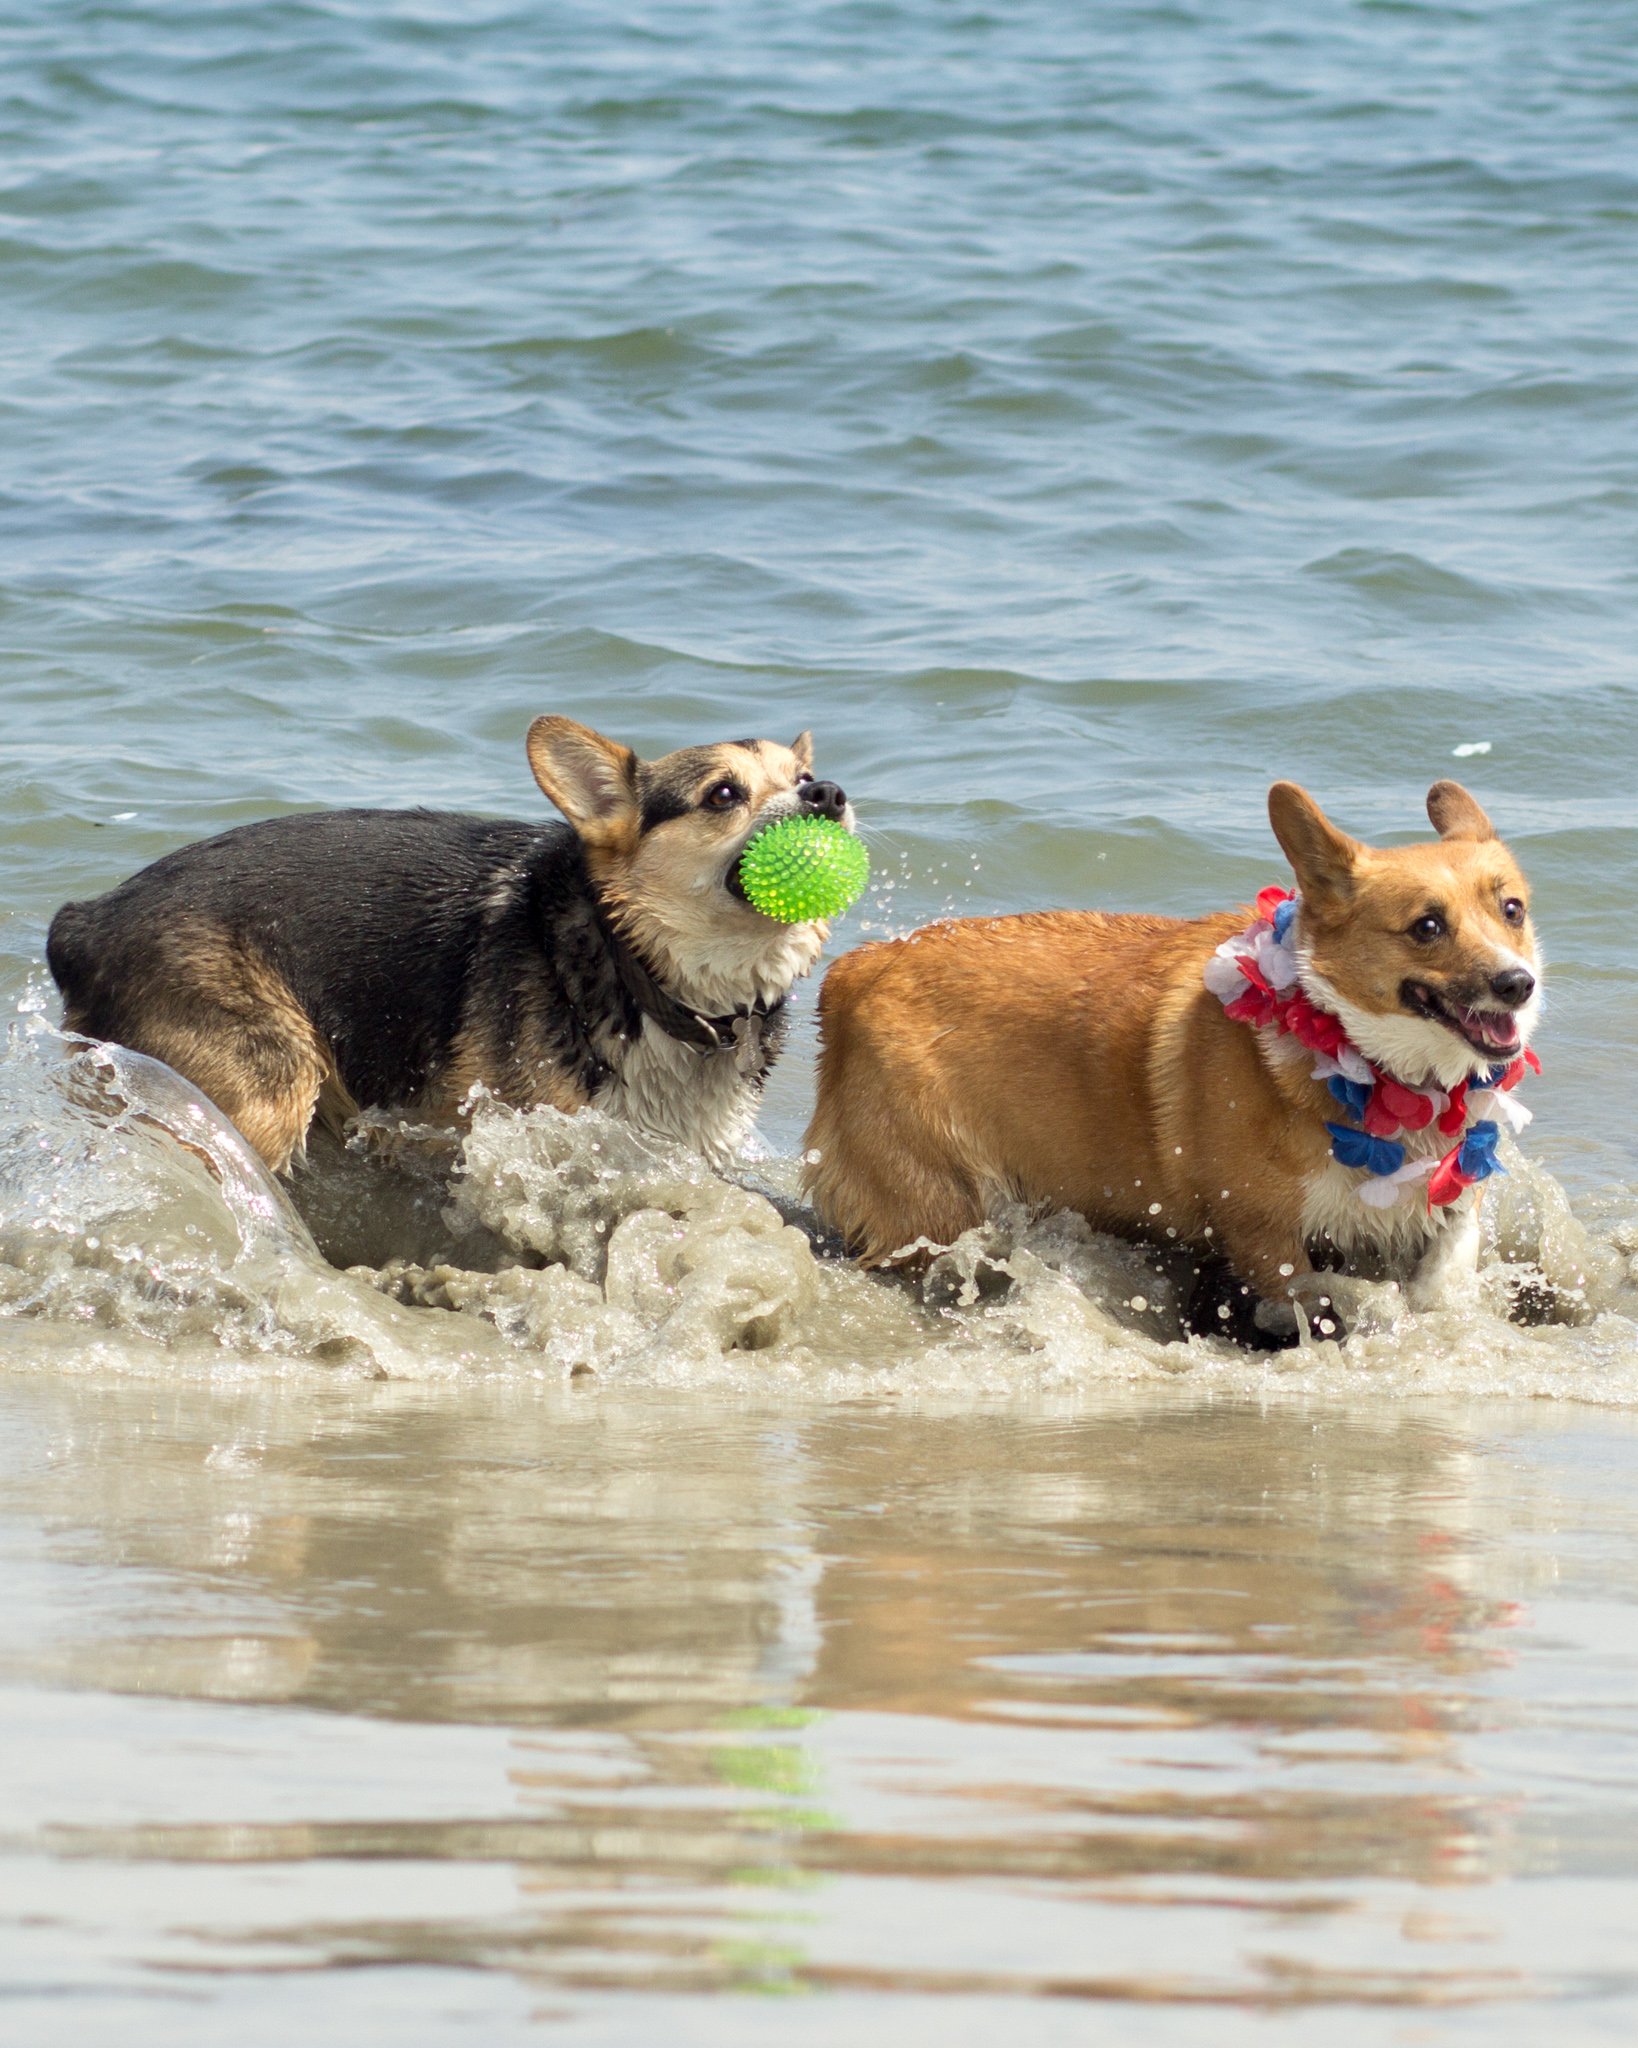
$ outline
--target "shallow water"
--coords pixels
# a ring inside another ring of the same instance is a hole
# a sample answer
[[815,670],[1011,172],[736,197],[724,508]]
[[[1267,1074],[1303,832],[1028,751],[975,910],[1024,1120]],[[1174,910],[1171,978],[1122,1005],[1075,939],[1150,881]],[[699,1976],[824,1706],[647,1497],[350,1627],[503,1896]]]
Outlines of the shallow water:
[[[3,1980],[31,2040],[434,2039],[477,2021],[498,2038],[1080,2038],[1089,2002],[1118,2004],[1122,2039],[1241,2039],[1308,2007],[1355,2039],[1631,2034],[1632,1418],[1638,1407],[1638,1138],[1627,1108],[1638,852],[1633,674],[1638,28],[1608,4],[924,8],[878,4],[643,9],[69,4],[0,20],[0,680],[11,847],[0,940],[0,1465]],[[1411,836],[1431,779],[1468,779],[1531,873],[1552,973],[1535,1123],[1492,1204],[1483,1303],[1435,1317],[1359,1289],[1351,1343],[1268,1360],[1176,1340],[1168,1275],[1063,1219],[999,1218],[943,1262],[926,1297],[814,1256],[792,1191],[811,1084],[811,1000],[735,1181],[610,1128],[484,1112],[468,1142],[373,1126],[286,1191],[163,1069],[63,1047],[40,955],[50,912],[191,837],[288,808],[362,801],[540,815],[520,736],[549,707],[657,752],[690,739],[812,727],[868,827],[877,879],[838,945],[955,911],[1068,903],[1199,911],[1278,878],[1262,793],[1295,775],[1363,836]],[[1565,1319],[1514,1324],[1510,1290],[1544,1273]]]
[[5,1900],[0,1950],[18,2040],[78,2042],[90,2027],[161,2042],[558,2038],[625,2041],[1080,2040],[1101,2008],[1122,2039],[1219,2042],[1315,2020],[1349,2040],[1627,2038],[1638,2001],[1631,1938],[1635,1827],[1634,1418],[1567,1406],[1266,1405],[1124,1391],[1105,1400],[778,1407],[685,1395],[569,1393],[519,1377],[451,1387],[238,1373],[157,1383],[66,1373],[0,1382],[8,1623],[1,1681]]

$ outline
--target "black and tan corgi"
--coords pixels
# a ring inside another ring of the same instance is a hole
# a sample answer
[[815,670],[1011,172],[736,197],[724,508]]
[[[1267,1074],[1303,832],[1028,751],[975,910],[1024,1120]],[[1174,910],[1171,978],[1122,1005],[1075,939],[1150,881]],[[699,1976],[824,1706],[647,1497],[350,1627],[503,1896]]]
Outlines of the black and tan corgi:
[[539,717],[528,731],[527,755],[537,782],[568,822],[531,824],[425,811],[355,810],[301,814],[249,825],[174,851],[100,898],[64,905],[52,923],[46,951],[71,1032],[119,1042],[170,1064],[216,1103],[276,1172],[300,1156],[315,1113],[336,1125],[366,1106],[452,1121],[475,1084],[515,1107],[602,1108],[721,1162],[742,1142],[784,1031],[786,992],[818,959],[828,927],[780,924],[752,908],[737,887],[738,855],[759,827],[797,811],[854,823],[842,790],[813,776],[809,734],[787,746],[756,739],[683,749],[651,762],[567,717]]
[[[948,922],[844,956],[823,983],[818,1103],[807,1136],[809,1189],[822,1217],[870,1264],[893,1264],[927,1241],[946,1244],[1004,1198],[1077,1209],[1101,1228],[1193,1251],[1201,1277],[1192,1320],[1255,1342],[1294,1331],[1293,1301],[1308,1310],[1322,1295],[1322,1266],[1402,1279],[1413,1305],[1433,1305],[1477,1258],[1477,1190],[1462,1161],[1476,1116],[1522,1075],[1540,1006],[1540,964],[1524,877],[1479,805],[1459,784],[1438,782],[1426,800],[1437,841],[1377,850],[1341,833],[1303,790],[1283,782],[1270,791],[1270,820],[1301,892],[1280,914],[1280,989],[1225,1006],[1241,979],[1236,953],[1256,963],[1244,908],[1195,919],[1064,911]],[[1384,1154],[1371,1132],[1378,1109],[1395,1135]],[[1340,1317],[1309,1315],[1321,1334],[1336,1334]]]

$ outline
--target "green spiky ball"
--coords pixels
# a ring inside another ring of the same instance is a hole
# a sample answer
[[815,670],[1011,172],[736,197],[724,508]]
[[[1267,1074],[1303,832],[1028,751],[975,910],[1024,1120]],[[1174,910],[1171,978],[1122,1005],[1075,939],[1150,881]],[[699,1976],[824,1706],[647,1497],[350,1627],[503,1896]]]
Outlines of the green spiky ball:
[[850,906],[863,891],[869,872],[868,854],[862,842],[836,821],[812,816],[789,816],[771,823],[750,840],[739,859],[739,881],[746,897],[755,909],[781,922],[795,924],[831,918]]

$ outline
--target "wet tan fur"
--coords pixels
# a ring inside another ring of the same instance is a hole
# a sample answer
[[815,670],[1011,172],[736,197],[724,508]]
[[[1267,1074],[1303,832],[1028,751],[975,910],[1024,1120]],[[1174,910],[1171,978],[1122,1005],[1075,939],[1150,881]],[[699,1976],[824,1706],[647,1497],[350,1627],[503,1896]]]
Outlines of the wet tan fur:
[[[1330,1160],[1326,1120],[1338,1111],[1304,1054],[1228,1018],[1201,978],[1215,947],[1248,926],[1244,907],[1197,920],[1065,911],[948,922],[844,956],[823,982],[818,1102],[807,1136],[810,1193],[820,1213],[869,1264],[887,1263],[920,1238],[947,1244],[1001,1196],[1077,1210],[1102,1229],[1221,1254],[1265,1298],[1286,1293],[1313,1271],[1301,1224],[1306,1191]],[[1361,1009],[1399,1015],[1399,982],[1413,973],[1459,988],[1522,935],[1502,922],[1497,892],[1528,898],[1521,874],[1466,791],[1441,783],[1429,797],[1430,814],[1447,835],[1436,844],[1372,850],[1336,831],[1302,790],[1277,784],[1270,812],[1301,883],[1315,964]],[[1406,937],[1406,926],[1434,900],[1450,916],[1450,939],[1430,950]]]
[[[178,919],[143,966],[143,976],[123,993],[132,1013],[141,1017],[142,1050],[188,1076],[224,1113],[268,1164],[283,1171],[300,1151],[322,1095],[331,1114],[341,1114],[344,1097],[331,1056],[286,982],[266,960],[205,919]],[[63,1024],[71,1033],[91,1028],[70,1003]]]

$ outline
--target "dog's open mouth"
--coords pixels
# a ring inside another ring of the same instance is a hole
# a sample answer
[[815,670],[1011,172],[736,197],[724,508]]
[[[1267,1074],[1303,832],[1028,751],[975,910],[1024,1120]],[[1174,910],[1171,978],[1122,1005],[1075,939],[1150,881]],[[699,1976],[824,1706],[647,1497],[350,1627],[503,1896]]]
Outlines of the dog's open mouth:
[[1439,1021],[1448,1027],[1474,1051],[1485,1056],[1517,1054],[1521,1041],[1517,1016],[1509,1011],[1470,1008],[1438,993],[1425,983],[1407,980],[1402,987],[1402,1000],[1413,1013]]

